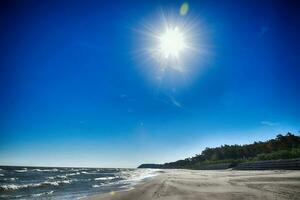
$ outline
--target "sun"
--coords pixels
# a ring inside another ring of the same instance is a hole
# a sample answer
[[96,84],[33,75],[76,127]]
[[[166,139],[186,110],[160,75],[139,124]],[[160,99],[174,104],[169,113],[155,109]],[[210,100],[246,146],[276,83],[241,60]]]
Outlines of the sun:
[[180,53],[186,48],[186,45],[184,36],[182,32],[181,33],[178,27],[173,27],[175,28],[167,28],[166,32],[165,32],[159,36],[159,50],[160,54],[166,58],[178,58]]
[[187,17],[188,5],[184,4],[180,12],[180,15],[171,11],[164,12],[161,8],[159,15],[155,15],[140,25],[143,25],[135,30],[141,35],[136,43],[138,48],[136,51],[138,56],[142,56],[139,62],[141,62],[144,67],[142,69],[149,68],[149,75],[160,81],[163,79],[171,79],[175,82],[176,78],[187,80],[186,76],[192,75],[194,70],[200,66],[196,62],[201,62],[205,59],[202,56],[206,51],[205,39],[199,20],[190,15]]

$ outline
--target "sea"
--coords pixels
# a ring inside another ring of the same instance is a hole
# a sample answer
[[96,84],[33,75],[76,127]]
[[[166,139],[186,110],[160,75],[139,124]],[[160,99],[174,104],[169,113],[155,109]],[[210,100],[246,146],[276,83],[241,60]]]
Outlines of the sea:
[[151,169],[134,169],[112,168],[58,168],[36,167],[22,167],[0,166],[0,199],[55,199],[59,200],[78,199],[94,195],[132,189],[137,183],[153,177],[160,173],[159,170]]

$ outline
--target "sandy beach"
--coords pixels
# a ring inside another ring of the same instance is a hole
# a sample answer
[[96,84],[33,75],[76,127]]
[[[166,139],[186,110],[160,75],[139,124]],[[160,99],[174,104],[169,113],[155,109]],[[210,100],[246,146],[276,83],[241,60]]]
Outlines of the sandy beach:
[[161,174],[136,186],[135,188],[129,191],[117,192],[112,192],[107,194],[86,198],[89,200],[150,200],[154,199],[171,200],[253,200],[259,199],[264,200],[296,200],[300,199],[300,171],[237,171],[233,170],[215,171],[207,171],[203,170],[199,171],[187,170],[163,170]]

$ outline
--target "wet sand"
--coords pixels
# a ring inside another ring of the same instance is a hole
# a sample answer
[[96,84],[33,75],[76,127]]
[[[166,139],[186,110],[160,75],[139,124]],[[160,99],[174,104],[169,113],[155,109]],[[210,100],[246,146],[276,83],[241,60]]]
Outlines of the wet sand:
[[163,170],[161,174],[152,179],[138,185],[133,190],[120,192],[112,192],[107,194],[86,198],[89,200],[151,200],[155,199],[168,200],[258,200],[300,200],[300,171],[244,171],[226,170],[222,171],[188,170]]

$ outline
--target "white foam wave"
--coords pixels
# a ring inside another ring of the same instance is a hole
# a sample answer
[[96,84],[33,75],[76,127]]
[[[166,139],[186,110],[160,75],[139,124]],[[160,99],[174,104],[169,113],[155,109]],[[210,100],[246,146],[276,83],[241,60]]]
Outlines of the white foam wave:
[[20,186],[14,184],[11,184],[7,185],[1,185],[0,188],[3,190],[16,190],[20,188]]
[[14,181],[18,179],[19,178],[5,178],[2,180],[9,181]]
[[52,181],[54,182],[47,181],[39,183],[27,184],[19,185],[13,184],[1,185],[0,187],[0,191],[2,190],[6,191],[7,190],[15,190],[27,188],[36,187],[51,186],[58,186],[62,184],[69,184],[73,181],[71,180],[63,180],[61,181]]
[[19,173],[26,172],[27,172],[27,168],[26,168],[19,170],[14,170],[17,172],[21,172]]
[[55,168],[53,169],[34,169],[31,171],[44,172],[56,172],[59,170]]
[[81,171],[82,174],[100,174],[96,172],[93,172]]
[[93,188],[99,188],[101,186],[99,185],[92,185]]
[[121,184],[125,184],[124,188],[131,189],[137,184],[142,181],[146,179],[155,177],[156,176],[160,173],[160,170],[156,169],[139,169],[135,170],[129,170],[121,171],[120,174],[120,178],[124,180],[121,180],[116,182],[112,182],[107,185]]
[[[127,189],[131,189],[138,183],[146,179],[151,178],[158,175],[160,171],[161,170],[151,169],[139,169],[135,170],[124,170],[120,172],[118,178],[123,179],[118,181],[113,182],[109,182],[102,185],[105,187],[106,186],[119,185],[119,184],[123,185],[122,188]],[[119,187],[121,188],[120,185]]]
[[69,176],[73,176],[81,174],[78,172],[74,173],[72,173],[64,175],[60,175],[47,177],[47,179],[51,180],[56,179],[68,179]]
[[111,180],[116,178],[118,177],[101,177],[93,179],[97,181],[98,180]]
[[31,197],[38,197],[52,194],[54,191],[48,191],[50,192],[45,192],[36,194],[32,194]]
[[139,181],[156,176],[158,175],[160,170],[156,169],[136,169],[138,170],[130,171],[122,171],[121,173],[121,177],[125,179],[127,181]]
[[78,172],[74,173],[66,174],[66,176],[73,176],[81,174],[79,173],[81,172]]
[[4,176],[4,174],[0,174],[0,176]]
[[67,179],[67,175],[59,175],[55,177],[62,179]]

